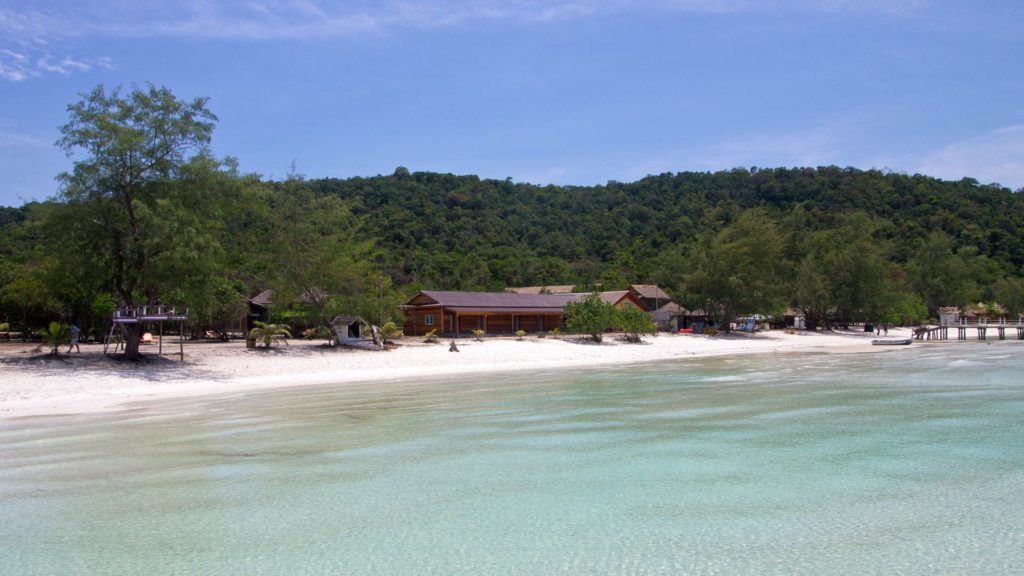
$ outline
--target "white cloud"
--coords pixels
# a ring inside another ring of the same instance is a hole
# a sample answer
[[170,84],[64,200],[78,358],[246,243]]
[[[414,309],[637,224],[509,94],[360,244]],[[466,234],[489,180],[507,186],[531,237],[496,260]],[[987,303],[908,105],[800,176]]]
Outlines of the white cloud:
[[347,36],[392,28],[457,26],[471,22],[503,20],[524,23],[539,23],[584,18],[596,15],[654,10],[688,12],[725,12],[791,10],[806,11],[871,11],[891,13],[918,9],[926,0],[695,0],[349,0],[343,3],[324,0],[196,0],[128,2],[121,0],[83,0],[70,4],[62,0],[38,0],[31,9],[0,0],[0,79],[18,82],[47,73],[66,74],[87,72],[98,66],[110,66],[110,60],[61,55],[57,46],[85,37],[175,37],[237,39],[279,39]]
[[1024,188],[1024,123],[995,130],[985,134],[962,141],[949,144],[943,147],[918,156],[908,158],[902,162],[910,171],[946,179],[958,180],[965,177],[974,178],[983,183],[998,183],[1014,189]]
[[[597,14],[633,12],[655,9],[688,12],[722,12],[790,10],[811,11],[868,11],[893,12],[919,6],[924,0],[686,0],[353,0],[341,3],[324,0],[185,0],[174,2],[163,0],[135,3],[112,0],[82,0],[72,6],[57,5],[49,9],[20,10],[0,7],[0,31],[22,38],[71,37],[88,35],[149,36],[184,36],[230,38],[279,38],[341,35],[393,26],[443,26],[483,20],[510,20],[524,22],[543,22],[586,17]],[[54,4],[56,0],[41,0],[43,6]]]

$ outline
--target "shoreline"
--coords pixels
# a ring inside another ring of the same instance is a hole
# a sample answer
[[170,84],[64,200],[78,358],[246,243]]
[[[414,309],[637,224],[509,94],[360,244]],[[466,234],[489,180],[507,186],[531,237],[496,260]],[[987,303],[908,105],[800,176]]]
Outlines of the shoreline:
[[[420,338],[407,337],[399,341],[401,346],[388,352],[342,347],[328,347],[321,341],[294,340],[271,349],[246,349],[243,342],[185,342],[185,361],[177,360],[177,341],[164,347],[174,351],[157,358],[155,345],[147,362],[126,363],[104,357],[101,344],[82,345],[82,353],[62,354],[60,359],[41,358],[32,344],[0,344],[0,369],[4,373],[0,390],[0,420],[122,411],[144,402],[306,386],[384,386],[424,379],[623,365],[734,355],[786,352],[883,352],[906,347],[872,347],[873,334],[860,332],[789,333],[775,330],[766,332],[713,337],[662,333],[655,337],[646,337],[643,344],[629,344],[607,337],[602,344],[578,342],[576,338],[490,337],[481,342],[466,338],[457,340],[460,353],[448,352],[449,339],[426,345]],[[888,339],[910,338],[910,329],[891,329]]]

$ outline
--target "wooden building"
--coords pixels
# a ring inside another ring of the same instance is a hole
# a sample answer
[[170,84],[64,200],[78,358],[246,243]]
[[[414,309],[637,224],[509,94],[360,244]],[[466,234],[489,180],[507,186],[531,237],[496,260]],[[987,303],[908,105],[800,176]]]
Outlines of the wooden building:
[[[523,294],[503,292],[473,292],[421,291],[402,307],[405,314],[404,333],[408,335],[422,335],[431,330],[436,330],[442,334],[468,334],[475,330],[481,330],[490,334],[513,334],[520,329],[528,333],[547,331],[555,328],[564,329],[563,309],[567,303],[580,300],[588,294],[578,293],[542,294]],[[641,302],[627,291],[602,293],[603,300],[617,307],[634,306],[646,311]]]
[[631,284],[629,288],[629,292],[642,302],[646,309],[652,311],[656,311],[669,303],[674,303],[673,299],[656,284]]

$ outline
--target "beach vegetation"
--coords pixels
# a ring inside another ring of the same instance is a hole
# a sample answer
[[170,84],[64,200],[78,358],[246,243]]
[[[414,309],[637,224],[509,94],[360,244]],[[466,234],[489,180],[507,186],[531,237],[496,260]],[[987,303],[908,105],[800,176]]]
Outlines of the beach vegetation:
[[632,306],[628,306],[616,310],[616,328],[620,330],[624,333],[624,338],[627,342],[636,343],[642,342],[642,335],[656,333],[657,328],[650,314]]
[[426,332],[424,336],[424,342],[429,343],[436,343],[438,340],[438,336],[437,338],[438,333],[437,329],[433,329]]
[[[161,86],[134,87],[125,94],[119,87],[109,91],[101,84],[68,107],[68,121],[60,129],[59,147],[69,156],[80,155],[69,172],[60,174],[59,206],[51,214],[51,226],[61,231],[62,244],[82,248],[62,251],[62,261],[95,276],[97,284],[108,285],[126,307],[156,303],[169,296],[199,293],[214,273],[216,256],[220,253],[216,174],[221,169],[207,149],[217,117],[206,108],[206,98],[183,101]],[[125,357],[138,358],[143,327],[126,323]]]
[[389,345],[393,339],[399,338],[403,336],[402,330],[398,327],[396,323],[392,321],[387,321],[379,330],[381,337],[385,346]]
[[474,329],[471,331],[474,336],[474,339],[479,342],[482,342],[482,339],[485,334],[485,331],[481,329]]
[[566,329],[573,333],[587,335],[595,342],[600,343],[604,332],[615,327],[618,315],[614,305],[604,302],[599,292],[593,292],[580,300],[567,303],[564,308]]
[[524,330],[517,330],[515,333],[517,340],[522,341],[526,333]]
[[[746,169],[656,174],[638,180],[590,186],[544,186],[463,175],[405,170],[369,177],[307,179],[293,166],[282,179],[240,173],[236,159],[212,157],[209,146],[217,119],[205,98],[181,99],[166,88],[149,85],[109,89],[100,85],[69,106],[57,146],[74,160],[70,170],[58,176],[59,190],[55,199],[0,209],[0,315],[27,335],[53,318],[73,317],[91,333],[108,326],[111,310],[92,307],[97,295],[106,294],[118,305],[170,304],[189,308],[191,332],[228,331],[247,315],[247,299],[270,288],[274,295],[269,317],[300,330],[327,324],[337,314],[356,314],[380,324],[403,321],[398,306],[418,290],[502,290],[510,286],[576,285],[576,292],[625,289],[629,283],[657,283],[686,308],[705,311],[709,319],[727,330],[733,318],[755,314],[770,316],[790,307],[802,310],[810,327],[921,316],[920,305],[934,318],[939,307],[998,301],[1010,316],[1024,311],[1024,194],[998,185],[843,167]],[[128,325],[126,356],[137,357],[140,332]]]
[[286,345],[288,344],[287,339],[292,337],[291,331],[287,325],[267,323],[256,321],[253,328],[249,331],[249,338],[264,346],[265,348],[269,348],[275,343],[282,342]]
[[733,223],[716,232],[706,233],[699,241],[699,246],[692,256],[690,266],[691,272],[687,280],[693,307],[706,309],[727,332],[735,318],[741,315],[770,314],[784,308],[785,296],[781,279],[781,262],[783,239],[774,222],[765,210],[753,209],[739,215]]
[[39,348],[48,347],[50,350],[49,354],[55,356],[59,354],[60,347],[70,344],[72,336],[70,326],[66,324],[55,321],[51,321],[47,326],[36,331],[36,335],[40,337],[42,341]]

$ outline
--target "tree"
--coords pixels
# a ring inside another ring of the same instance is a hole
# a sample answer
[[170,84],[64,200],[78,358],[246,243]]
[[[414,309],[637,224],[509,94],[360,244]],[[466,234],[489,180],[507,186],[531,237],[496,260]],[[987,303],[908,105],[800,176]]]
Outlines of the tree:
[[783,285],[781,278],[782,239],[774,223],[763,209],[753,209],[741,214],[737,220],[714,235],[706,235],[693,256],[691,267],[693,271],[688,280],[688,290],[695,294],[697,303],[711,312],[722,328],[727,331],[733,319],[742,314],[769,314],[782,306]]
[[952,240],[943,232],[935,231],[925,240],[908,263],[907,267],[910,286],[919,294],[933,314],[942,306],[961,306],[977,298],[977,291],[973,289],[968,263],[959,254],[955,253]]
[[287,346],[287,338],[292,338],[292,334],[286,325],[282,324],[274,324],[255,321],[254,326],[249,333],[249,338],[263,344],[263,346],[267,348],[271,347],[274,342],[283,341]]
[[[219,246],[216,239],[216,200],[207,185],[209,173],[219,168],[206,151],[217,118],[206,108],[206,99],[200,97],[190,102],[179,100],[167,88],[148,85],[145,89],[136,87],[123,96],[118,88],[108,93],[101,84],[75,104],[68,105],[69,121],[61,127],[60,147],[70,156],[81,151],[85,158],[75,161],[72,172],[60,174],[60,199],[72,208],[64,232],[75,237],[83,253],[78,264],[98,271],[104,283],[127,307],[156,303],[174,295],[188,294],[210,277]],[[138,358],[142,326],[127,323],[125,357],[131,359]]]
[[575,302],[568,302],[564,308],[565,323],[567,330],[579,334],[587,334],[596,342],[601,342],[603,331],[615,327],[616,317],[616,311],[613,305],[604,302],[599,293],[594,292]]
[[641,334],[653,334],[656,330],[656,326],[649,314],[633,306],[626,306],[616,311],[616,324],[618,328],[623,331],[628,342],[641,343]]
[[71,331],[69,325],[53,321],[49,323],[48,327],[39,330],[35,333],[43,339],[40,348],[46,346],[50,348],[50,355],[56,356],[59,352],[60,347],[71,343]]
[[379,331],[385,347],[390,344],[392,339],[400,337],[403,335],[402,330],[397,326],[395,322],[389,321],[380,327]]

